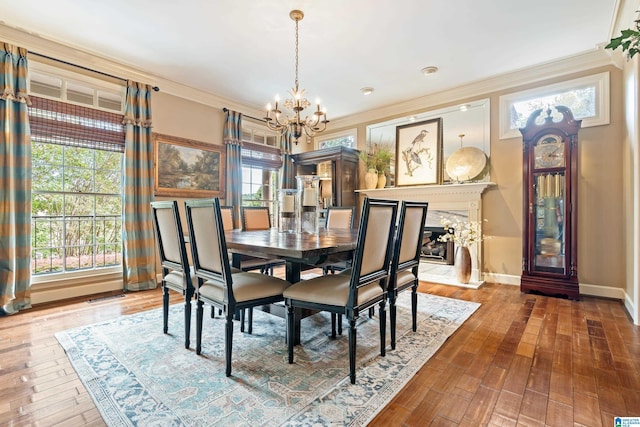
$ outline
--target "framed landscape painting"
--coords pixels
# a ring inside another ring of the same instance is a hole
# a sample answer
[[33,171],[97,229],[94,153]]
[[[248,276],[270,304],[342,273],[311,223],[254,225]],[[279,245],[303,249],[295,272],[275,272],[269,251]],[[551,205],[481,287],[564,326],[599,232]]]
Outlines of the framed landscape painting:
[[225,189],[224,171],[225,165],[224,147],[161,134],[154,134],[155,188],[155,194],[161,196],[190,197],[224,197]]
[[442,131],[442,118],[437,118],[416,123],[412,123],[396,127],[396,153],[395,186],[406,186],[432,184],[442,184],[442,146],[443,142]]

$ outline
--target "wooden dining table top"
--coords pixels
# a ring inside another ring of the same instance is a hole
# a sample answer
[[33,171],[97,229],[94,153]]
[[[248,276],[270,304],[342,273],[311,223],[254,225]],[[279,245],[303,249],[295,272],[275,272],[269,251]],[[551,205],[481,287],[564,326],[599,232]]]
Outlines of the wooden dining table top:
[[249,231],[233,230],[225,233],[227,248],[234,252],[242,253],[248,255],[267,256],[294,261],[298,260],[307,262],[324,258],[330,255],[354,250],[357,242],[357,230],[351,229],[333,229],[327,230],[323,228],[316,234],[294,233],[280,233],[276,227],[269,230]]

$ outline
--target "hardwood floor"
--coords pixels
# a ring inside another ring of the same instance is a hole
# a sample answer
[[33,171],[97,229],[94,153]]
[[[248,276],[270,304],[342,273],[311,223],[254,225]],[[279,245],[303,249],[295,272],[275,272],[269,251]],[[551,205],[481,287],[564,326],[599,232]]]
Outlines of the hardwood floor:
[[[640,328],[632,325],[620,301],[583,297],[579,302],[520,293],[518,287],[488,284],[477,290],[421,283],[420,292],[479,302],[483,305],[440,349],[407,385],[373,421],[371,426],[613,426],[613,416],[640,416]],[[129,293],[89,302],[87,298],[40,306],[9,317],[0,317],[0,426],[100,426],[104,424],[98,412],[55,337],[55,332],[157,307],[161,305],[161,290]],[[172,302],[178,303],[180,296],[172,292]]]

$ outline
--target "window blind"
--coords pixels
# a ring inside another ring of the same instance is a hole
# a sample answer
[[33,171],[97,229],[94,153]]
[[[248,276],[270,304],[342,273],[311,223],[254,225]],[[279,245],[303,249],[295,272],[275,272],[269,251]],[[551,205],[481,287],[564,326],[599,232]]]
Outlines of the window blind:
[[243,141],[242,146],[242,164],[245,165],[258,167],[269,170],[278,170],[282,165],[281,150],[270,146]]
[[125,137],[124,128],[122,124],[123,118],[121,114],[106,112],[86,107],[38,97],[30,96],[32,104],[28,109],[32,140],[38,142],[42,142],[69,146],[89,148],[107,151],[124,152],[125,144]]

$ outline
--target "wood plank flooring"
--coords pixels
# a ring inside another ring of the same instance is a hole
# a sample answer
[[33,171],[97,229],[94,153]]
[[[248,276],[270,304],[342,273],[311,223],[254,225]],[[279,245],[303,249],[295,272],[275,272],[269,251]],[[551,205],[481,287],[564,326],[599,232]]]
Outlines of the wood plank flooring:
[[[613,426],[613,416],[640,416],[640,328],[632,325],[620,301],[585,297],[578,302],[521,293],[518,287],[495,284],[488,284],[477,290],[421,283],[420,292],[478,302],[483,305],[445,344],[373,421],[371,426]],[[161,305],[161,290],[134,292],[90,302],[85,298],[44,305],[7,317],[0,317],[0,426],[103,426],[102,419],[54,336],[55,332],[157,307]],[[179,302],[180,296],[172,292],[172,302]]]

